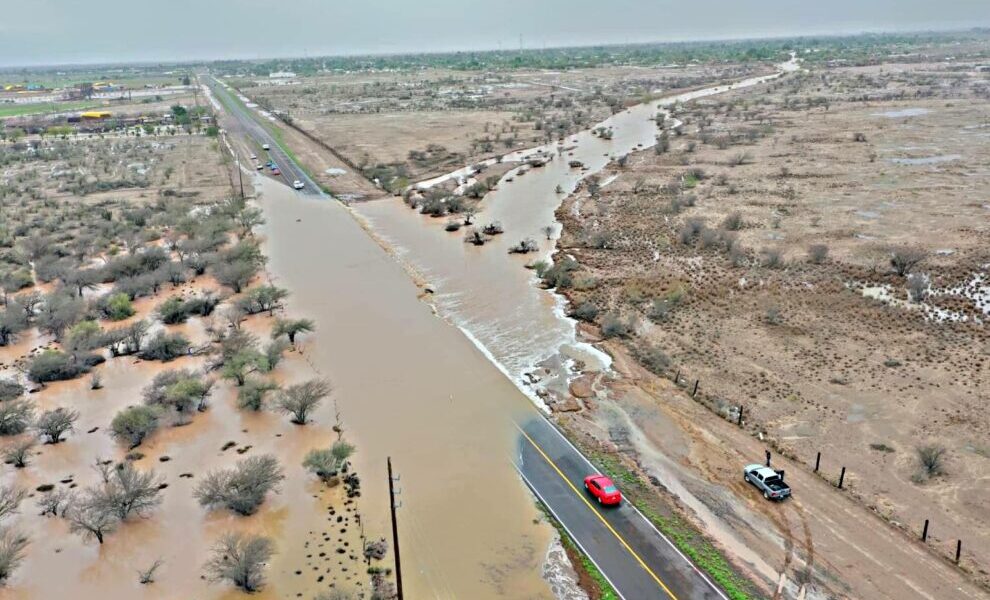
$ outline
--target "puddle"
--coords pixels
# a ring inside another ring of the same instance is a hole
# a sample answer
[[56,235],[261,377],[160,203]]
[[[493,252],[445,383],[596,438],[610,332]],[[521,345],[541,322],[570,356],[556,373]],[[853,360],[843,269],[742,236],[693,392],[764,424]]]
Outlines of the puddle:
[[920,116],[929,114],[932,110],[923,108],[904,108],[906,109],[895,110],[878,113],[873,113],[872,116],[878,116],[891,119],[900,118]]
[[913,158],[892,158],[886,159],[892,163],[902,165],[912,165],[910,166],[937,164],[959,160],[963,157],[957,154],[951,154],[949,155],[941,155]]

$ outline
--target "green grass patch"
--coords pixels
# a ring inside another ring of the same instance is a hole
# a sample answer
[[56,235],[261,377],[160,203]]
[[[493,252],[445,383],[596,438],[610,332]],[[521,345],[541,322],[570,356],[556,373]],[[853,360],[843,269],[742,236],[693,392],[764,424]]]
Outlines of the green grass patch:
[[589,457],[603,472],[621,484],[625,498],[631,502],[685,555],[700,569],[712,578],[715,583],[720,586],[731,600],[751,600],[760,596],[753,590],[753,585],[738,573],[724,556],[710,541],[706,539],[689,523],[677,515],[661,515],[644,500],[649,496],[657,492],[637,474],[625,467],[617,457],[602,452],[589,452]]

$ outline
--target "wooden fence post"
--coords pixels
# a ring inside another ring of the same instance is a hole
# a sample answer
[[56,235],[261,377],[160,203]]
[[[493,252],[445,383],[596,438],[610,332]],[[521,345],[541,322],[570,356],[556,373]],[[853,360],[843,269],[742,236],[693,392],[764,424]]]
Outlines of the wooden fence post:
[[819,470],[821,457],[821,451],[817,452],[816,460],[815,464],[814,471],[816,474]]
[[694,398],[697,392],[700,380],[696,379],[691,396]]
[[958,565],[960,561],[961,553],[961,548],[962,544],[961,540],[957,540],[957,544],[955,558],[955,563]]
[[840,477],[838,483],[838,489],[842,489],[843,485],[844,477],[846,471],[846,467],[843,466],[841,470]]
[[929,519],[924,520],[923,532],[922,530],[921,540],[924,542],[927,540],[929,525]]

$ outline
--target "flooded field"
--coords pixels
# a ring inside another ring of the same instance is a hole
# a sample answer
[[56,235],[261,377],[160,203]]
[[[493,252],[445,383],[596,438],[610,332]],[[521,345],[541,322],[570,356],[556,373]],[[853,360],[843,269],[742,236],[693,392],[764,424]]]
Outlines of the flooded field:
[[[554,213],[564,196],[571,193],[582,179],[601,170],[613,159],[654,145],[659,131],[653,119],[659,109],[692,99],[751,86],[775,78],[776,74],[674,95],[655,102],[636,105],[611,117],[595,127],[611,130],[610,140],[587,131],[568,137],[565,142],[508,154],[502,161],[514,162],[539,153],[556,157],[543,167],[533,168],[524,164],[506,174],[498,188],[487,195],[474,220],[480,225],[499,221],[505,231],[481,247],[466,243],[462,232],[446,233],[439,221],[411,210],[399,199],[359,204],[353,210],[368,221],[374,232],[435,290],[433,301],[441,314],[462,329],[501,365],[512,379],[540,405],[541,401],[531,384],[536,376],[526,375],[550,363],[568,370],[578,362],[586,372],[608,368],[608,356],[576,339],[574,321],[565,317],[560,298],[538,287],[533,272],[522,267],[541,259],[552,259],[556,233],[547,236],[543,228],[557,229]],[[522,256],[506,256],[509,248],[528,238],[538,242],[539,252]],[[456,171],[453,177],[467,177],[472,173],[470,167]],[[783,70],[797,69],[797,62],[783,64]],[[543,372],[544,377],[560,378],[559,372]],[[426,183],[433,185],[446,179],[441,176]],[[571,168],[570,161],[579,161],[583,168]]]

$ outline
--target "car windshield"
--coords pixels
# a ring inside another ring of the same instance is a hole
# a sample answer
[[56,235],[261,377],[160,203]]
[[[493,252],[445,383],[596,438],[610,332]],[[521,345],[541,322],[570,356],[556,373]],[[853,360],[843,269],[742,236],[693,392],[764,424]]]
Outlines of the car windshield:
[[607,493],[614,493],[618,491],[616,487],[613,485],[607,485],[603,490]]

